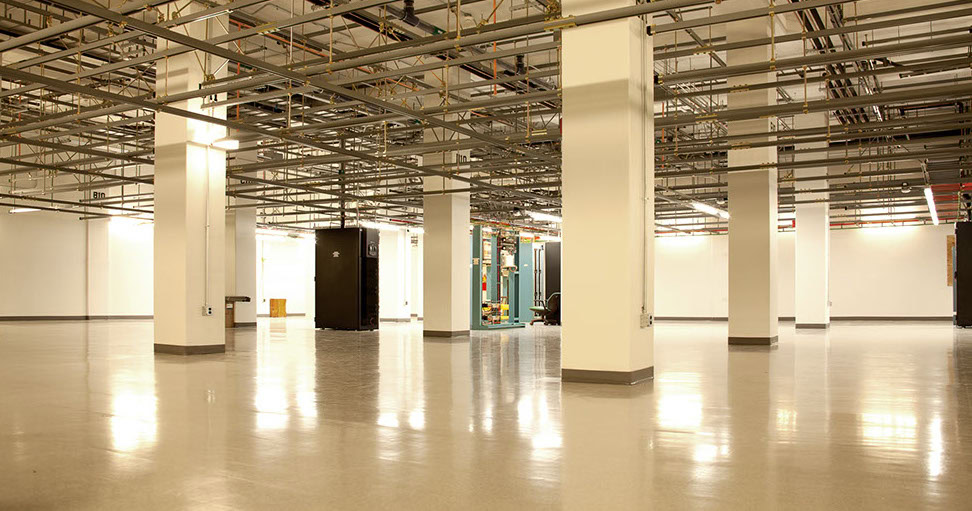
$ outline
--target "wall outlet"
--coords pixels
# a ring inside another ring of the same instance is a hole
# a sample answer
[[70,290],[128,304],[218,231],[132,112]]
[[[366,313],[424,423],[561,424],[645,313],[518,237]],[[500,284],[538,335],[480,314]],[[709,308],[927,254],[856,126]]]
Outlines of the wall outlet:
[[643,313],[640,317],[640,324],[641,328],[649,328],[653,326],[653,315],[648,313]]
[[212,316],[213,314],[213,307],[211,306],[203,306],[202,309],[202,315],[205,316]]

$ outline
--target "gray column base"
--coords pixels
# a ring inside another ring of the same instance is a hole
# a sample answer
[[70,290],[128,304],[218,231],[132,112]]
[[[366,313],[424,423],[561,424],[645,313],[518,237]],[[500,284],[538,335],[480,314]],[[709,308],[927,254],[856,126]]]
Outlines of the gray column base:
[[728,345],[737,345],[764,346],[776,344],[778,341],[778,336],[766,337],[734,337],[730,336],[728,339]]
[[451,338],[469,336],[470,332],[469,330],[451,331],[423,330],[423,337],[442,338]]
[[257,324],[257,322],[237,322],[235,323],[234,324],[234,328],[239,327],[255,327]]
[[225,344],[211,345],[198,345],[190,346],[176,345],[160,344],[156,343],[154,346],[154,352],[160,354],[187,355],[198,355],[209,354],[224,353],[226,348]]
[[399,322],[406,323],[411,321],[411,319],[409,318],[379,318],[379,322]]
[[829,328],[830,324],[828,323],[797,323],[794,328],[801,329],[825,329]]
[[631,385],[653,379],[654,371],[654,367],[650,366],[645,368],[633,371],[607,371],[591,370],[569,369],[562,369],[562,382],[613,384]]

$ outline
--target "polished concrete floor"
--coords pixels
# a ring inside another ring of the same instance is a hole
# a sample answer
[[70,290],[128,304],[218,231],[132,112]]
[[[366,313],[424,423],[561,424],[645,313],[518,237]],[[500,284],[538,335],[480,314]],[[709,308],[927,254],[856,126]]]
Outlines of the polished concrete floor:
[[782,325],[780,344],[773,349],[726,347],[726,323],[659,323],[656,336],[656,379],[632,388],[559,382],[559,329],[539,325],[521,330],[477,334],[463,343],[422,342],[420,325],[385,324],[379,333],[315,332],[305,319],[263,319],[256,328],[234,331],[227,354],[186,357],[153,354],[151,321],[0,323],[0,509],[855,509],[972,509],[972,331],[954,330],[949,323],[837,323],[828,331],[795,331],[791,323]]

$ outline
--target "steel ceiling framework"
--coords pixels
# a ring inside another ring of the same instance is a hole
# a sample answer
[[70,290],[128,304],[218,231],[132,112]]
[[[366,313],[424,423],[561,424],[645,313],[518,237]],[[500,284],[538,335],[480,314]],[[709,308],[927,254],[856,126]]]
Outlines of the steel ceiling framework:
[[[30,206],[93,218],[116,214],[151,215],[155,112],[162,112],[222,124],[242,143],[228,154],[228,208],[257,207],[261,225],[302,229],[366,220],[420,225],[423,196],[429,193],[471,192],[474,220],[547,232],[557,227],[533,221],[526,213],[560,211],[560,29],[640,15],[655,36],[656,220],[660,233],[720,233],[727,229],[724,220],[698,213],[690,203],[727,204],[727,173],[753,169],[727,166],[727,152],[738,144],[727,133],[727,121],[776,116],[776,129],[767,145],[779,147],[780,211],[790,213],[806,193],[828,191],[834,226],[929,222],[921,189],[932,186],[944,222],[960,217],[961,195],[969,186],[972,9],[948,1],[859,13],[856,0],[791,0],[765,9],[733,10],[731,0],[666,0],[565,18],[554,0],[354,0],[270,0],[200,1],[189,11],[189,0],[131,2],[109,8],[80,0],[0,0],[0,206]],[[210,77],[197,92],[167,95],[155,63],[189,51],[230,71],[225,78]],[[728,77],[775,72],[779,103],[771,108],[727,109]],[[723,29],[725,22],[764,17],[773,20],[773,38],[726,43]],[[775,58],[763,65],[731,65],[727,50],[772,45]],[[214,19],[227,24],[227,34],[202,40],[186,36],[185,25]],[[825,188],[797,189],[801,167],[829,167],[831,177]],[[226,121],[173,107],[189,98],[202,98],[206,107],[227,106]],[[828,128],[794,129],[794,115],[824,111],[832,118]],[[470,150],[470,161],[425,166],[422,155]],[[424,178],[456,178],[463,186],[448,192],[425,192]],[[825,149],[796,149],[809,142],[828,143]]]

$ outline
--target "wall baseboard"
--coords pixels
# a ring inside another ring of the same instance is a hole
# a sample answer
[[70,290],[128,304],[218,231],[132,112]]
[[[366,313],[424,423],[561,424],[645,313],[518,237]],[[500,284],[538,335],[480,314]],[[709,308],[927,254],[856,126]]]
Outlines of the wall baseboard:
[[98,320],[138,320],[153,319],[154,315],[71,315],[67,316],[0,316],[0,321],[75,321]]
[[953,321],[953,316],[838,316],[836,317],[831,317],[831,321]]
[[[287,317],[295,317],[306,316],[306,313],[289,313],[288,312]],[[261,317],[270,317],[270,315],[268,314],[259,314],[256,316]]]
[[[953,321],[953,316],[837,316],[831,317],[831,321]],[[724,322],[728,321],[728,317],[705,317],[701,316],[693,317],[671,316],[662,316],[654,318],[658,321],[709,321]],[[795,322],[795,317],[780,317],[778,321],[789,322]]]
[[[678,321],[728,321],[728,317],[714,317],[692,316],[661,316],[655,318],[655,320]],[[786,321],[788,322],[795,321],[795,317],[778,317],[779,321]]]

